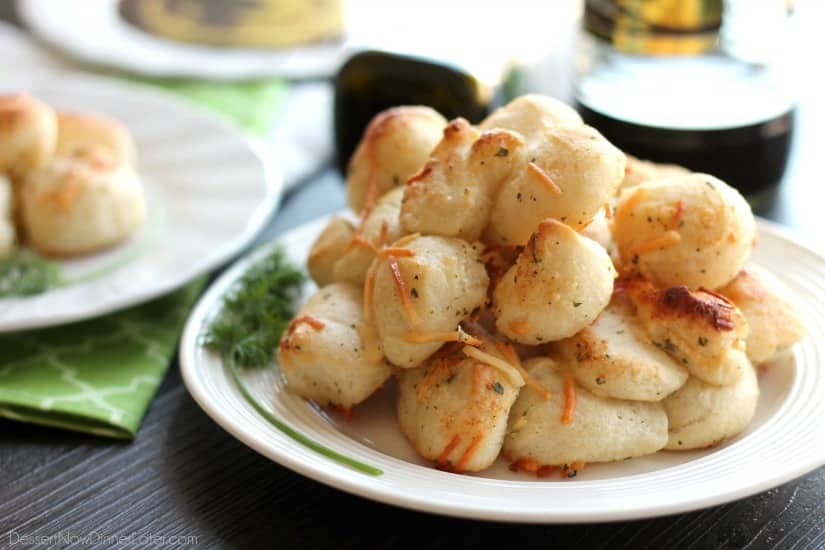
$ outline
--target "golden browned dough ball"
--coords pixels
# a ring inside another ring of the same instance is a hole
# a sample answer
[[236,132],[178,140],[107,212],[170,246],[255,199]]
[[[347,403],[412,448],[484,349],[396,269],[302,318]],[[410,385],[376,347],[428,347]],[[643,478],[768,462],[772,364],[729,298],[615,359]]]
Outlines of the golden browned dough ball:
[[359,212],[369,203],[393,188],[403,184],[425,164],[432,150],[441,138],[446,121],[441,115],[431,108],[422,106],[403,106],[386,110],[375,116],[368,126],[349,163],[347,181],[348,203],[354,211]]
[[[517,463],[531,461],[536,464],[557,466],[570,465],[576,462],[608,462],[654,453],[664,447],[668,440],[668,424],[663,404],[598,397],[581,387],[554,360],[547,358],[537,358],[526,361],[524,365],[533,379],[550,392],[551,398],[547,399],[536,389],[528,385],[523,388],[511,410],[503,452],[508,459]],[[575,404],[566,416],[567,402],[570,393],[574,394]]]
[[521,343],[535,345],[569,337],[593,322],[610,301],[616,271],[606,251],[596,243],[580,235],[568,226],[555,220],[549,219],[540,223],[535,233],[495,288],[493,300],[493,310],[498,330],[509,338]]
[[399,376],[399,389],[397,411],[400,428],[419,455],[443,468],[458,472],[480,471],[490,466],[499,455],[507,425],[508,414],[522,384],[516,383],[495,368],[458,353],[459,357],[439,355],[430,359],[422,367],[404,370]]
[[405,231],[464,238],[471,241],[479,239],[488,222],[495,197],[502,182],[509,177],[515,167],[525,165],[521,153],[524,143],[520,136],[510,131],[500,130],[481,133],[463,119],[455,119],[445,129],[443,138],[436,147],[424,168],[411,179],[405,190],[401,216]]
[[136,147],[129,129],[121,123],[104,116],[96,114],[85,114],[70,112],[58,112],[57,116],[58,126],[58,136],[55,156],[69,156],[82,155],[85,151],[102,148],[110,152],[117,161],[134,164],[137,158]]
[[350,244],[355,229],[350,221],[340,216],[335,216],[330,219],[325,227],[315,240],[310,250],[307,261],[307,266],[311,277],[318,286],[324,286],[336,281],[334,274],[334,268],[336,263],[341,257],[345,248]]
[[334,283],[318,290],[301,308],[282,337],[277,354],[279,367],[286,377],[288,390],[322,405],[337,406],[347,410],[360,403],[375,392],[392,374],[392,367],[384,360],[373,327],[364,320],[362,305],[363,295],[360,287],[347,283]]
[[636,186],[643,182],[666,178],[672,176],[685,175],[691,173],[688,169],[675,164],[670,164],[656,163],[639,159],[630,155],[626,155],[627,161],[624,178],[620,186],[620,190]]
[[702,287],[716,289],[726,284],[740,271],[752,250],[756,230],[754,218],[749,206],[739,192],[718,179],[705,174],[691,174],[645,182],[622,192],[616,207],[612,232],[619,248],[624,268],[637,271],[659,286],[687,285],[692,288]]
[[547,217],[557,219],[577,229],[587,225],[615,194],[624,174],[625,164],[624,154],[611,144],[594,129],[584,125],[564,125],[547,128],[541,138],[528,143],[523,153],[525,161],[502,185],[493,206],[489,225],[485,234],[485,241],[495,245],[523,245],[539,222]]
[[579,383],[597,396],[643,401],[660,401],[683,385],[688,379],[688,370],[647,339],[630,309],[620,300],[615,300],[609,307],[603,310],[595,322],[572,337],[556,343],[554,348],[569,367]]
[[47,104],[25,94],[0,96],[0,172],[10,173],[17,177],[22,177],[50,161],[54,152],[57,138],[57,121],[55,113]]
[[560,101],[547,96],[536,94],[527,94],[513,100],[505,106],[497,109],[479,124],[479,128],[484,131],[496,129],[503,129],[515,131],[529,139],[537,135],[541,135],[546,128],[563,124],[574,125],[583,124],[581,117],[572,107]]
[[340,254],[334,266],[334,276],[336,281],[348,281],[363,286],[366,278],[366,273],[375,255],[375,251],[398,240],[406,233],[401,226],[399,217],[404,188],[398,187],[393,189],[381,197],[365,219],[360,233],[355,240],[351,240]]
[[125,240],[140,228],[146,216],[146,206],[142,187],[135,172],[128,164],[116,162],[107,151],[92,151],[83,158],[59,158],[27,177],[20,187],[20,203],[22,220],[28,242],[40,253],[52,256],[74,256],[103,249]]
[[13,205],[12,186],[11,181],[2,174],[0,174],[0,259],[6,257],[14,250],[16,241],[16,232],[13,217]]
[[781,351],[789,347],[804,337],[806,331],[789,291],[782,282],[765,269],[750,263],[735,278],[719,291],[733,302],[741,310],[750,328],[746,342],[746,352],[749,359],[756,365],[769,361]]
[[480,259],[480,244],[473,245],[459,239],[431,236],[418,236],[410,235],[396,242],[388,252],[396,250],[395,255],[383,254],[375,259],[370,268],[365,286],[365,308],[372,316],[384,351],[389,361],[399,367],[408,368],[417,366],[441,347],[444,341],[439,337],[446,332],[456,331],[458,324],[467,318],[485,302],[489,280],[484,266]]
[[728,299],[711,291],[703,290],[691,290],[682,285],[663,289],[656,288],[648,281],[638,278],[622,282],[621,286],[635,308],[638,319],[653,344],[659,347],[686,367],[691,374],[710,384],[726,385],[735,383],[741,375],[742,362],[731,355],[731,350],[744,350],[749,328],[747,322],[740,310]]
[[736,360],[740,363],[742,374],[735,384],[724,386],[709,384],[695,377],[690,377],[687,383],[680,389],[663,401],[669,424],[669,437],[666,449],[673,450],[685,450],[706,448],[736,436],[745,429],[753,418],[759,398],[759,386],[755,370],[743,352],[735,350]]

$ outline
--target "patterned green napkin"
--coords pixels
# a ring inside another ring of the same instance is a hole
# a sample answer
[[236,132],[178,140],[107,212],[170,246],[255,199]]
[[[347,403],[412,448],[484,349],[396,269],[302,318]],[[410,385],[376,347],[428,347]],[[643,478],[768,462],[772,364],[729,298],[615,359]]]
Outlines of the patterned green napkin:
[[117,76],[135,83],[158,87],[181,96],[198,105],[206,108],[234,123],[242,129],[258,137],[267,137],[284,105],[288,89],[287,82],[279,78],[268,78],[234,82],[209,81],[187,78],[157,78],[118,73]]
[[205,279],[201,278],[178,291],[142,305],[92,320],[40,330],[0,335],[0,415],[8,418],[115,438],[130,439],[134,437],[171,361],[182,327],[190,308],[204,285]]

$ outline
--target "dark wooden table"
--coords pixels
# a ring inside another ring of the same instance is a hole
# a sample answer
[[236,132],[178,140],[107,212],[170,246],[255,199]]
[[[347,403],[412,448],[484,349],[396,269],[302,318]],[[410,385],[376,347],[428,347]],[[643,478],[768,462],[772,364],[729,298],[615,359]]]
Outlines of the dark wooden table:
[[[140,546],[179,543],[208,547],[395,548],[470,548],[486,546],[529,548],[825,548],[825,467],[794,482],[741,501],[693,513],[634,522],[569,526],[510,525],[446,518],[403,510],[351,496],[304,478],[256,454],[216,426],[188,396],[174,363],[135,441],[126,443],[0,420],[0,548],[20,547],[20,537],[53,536],[57,545],[110,542],[113,535]],[[825,137],[823,110],[818,104],[824,87],[807,86],[800,97],[799,128],[786,180],[776,204],[765,215],[816,237],[825,226],[825,216],[821,216],[820,163]],[[343,186],[337,173],[327,168],[289,196],[264,236],[273,236],[317,216],[344,206]]]

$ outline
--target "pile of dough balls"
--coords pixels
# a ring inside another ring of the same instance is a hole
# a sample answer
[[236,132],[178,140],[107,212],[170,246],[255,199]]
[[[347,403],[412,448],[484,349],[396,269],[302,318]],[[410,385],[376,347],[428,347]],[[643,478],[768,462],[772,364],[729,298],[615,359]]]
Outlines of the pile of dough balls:
[[0,96],[0,258],[9,255],[21,244],[27,244],[43,255],[61,257],[82,255],[110,247],[128,238],[142,225],[146,216],[146,205],[142,186],[135,170],[136,150],[129,130],[120,123],[102,116],[56,111],[44,102],[24,94]]
[[544,477],[556,471],[570,478],[587,463],[615,461],[668,449],[697,449],[714,445],[745,430],[754,413],[760,389],[754,364],[768,361],[802,337],[804,329],[780,282],[746,262],[755,241],[755,221],[741,194],[713,176],[628,158],[564,104],[547,97],[528,94],[499,109],[475,127],[462,118],[448,122],[428,107],[398,107],[377,115],[367,129],[349,165],[348,196],[353,215],[333,217],[312,246],[307,266],[319,289],[299,311],[281,340],[277,357],[291,392],[348,413],[392,378],[396,378],[398,424],[416,452],[440,468],[455,472],[481,472],[502,455],[514,469]]

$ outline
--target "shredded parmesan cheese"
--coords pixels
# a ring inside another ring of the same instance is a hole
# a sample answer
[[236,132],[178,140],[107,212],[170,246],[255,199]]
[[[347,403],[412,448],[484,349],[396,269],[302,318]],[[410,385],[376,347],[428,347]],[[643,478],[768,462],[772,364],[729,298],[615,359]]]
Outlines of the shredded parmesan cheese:
[[459,435],[455,435],[445,447],[442,452],[437,459],[437,463],[442,464],[446,464],[449,456],[457,446],[460,443],[461,439]]
[[545,186],[551,193],[558,195],[564,194],[562,190],[544,170],[534,162],[529,162],[527,165],[527,172]]
[[411,326],[415,327],[419,324],[420,320],[411,300],[396,257],[388,254],[387,258],[396,289],[400,296],[401,301],[409,322]]
[[378,256],[383,257],[395,256],[396,257],[411,257],[415,255],[415,251],[407,248],[395,247],[386,247],[377,251]]
[[456,465],[456,471],[459,473],[463,472],[471,459],[478,449],[484,437],[483,432],[478,432],[473,439]]
[[519,387],[523,386],[525,383],[524,379],[516,368],[500,358],[468,345],[461,348],[464,354],[497,369],[507,377],[512,385]]
[[532,377],[521,364],[520,360],[512,345],[497,341],[495,344],[497,349],[501,352],[505,359],[517,369],[525,381],[526,385],[531,387],[540,393],[545,400],[549,400],[551,397],[551,392],[548,390]]
[[564,395],[565,399],[563,412],[561,418],[561,424],[570,424],[572,421],[576,406],[577,398],[576,387],[572,375],[566,375],[564,378]]
[[681,236],[676,230],[668,230],[661,236],[635,245],[629,249],[629,253],[631,256],[651,252],[656,250],[668,248],[681,242]]
[[404,338],[405,342],[412,343],[451,342],[458,342],[473,346],[478,346],[482,345],[482,341],[466,333],[460,327],[455,331],[433,332],[427,332],[411,331],[405,334]]

